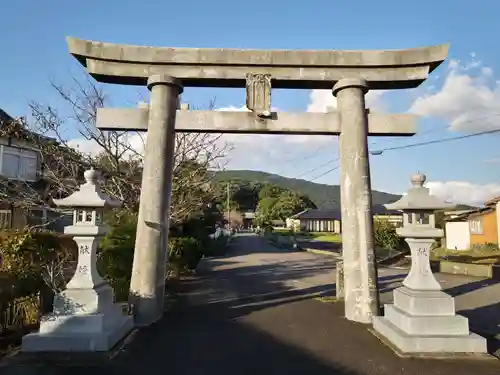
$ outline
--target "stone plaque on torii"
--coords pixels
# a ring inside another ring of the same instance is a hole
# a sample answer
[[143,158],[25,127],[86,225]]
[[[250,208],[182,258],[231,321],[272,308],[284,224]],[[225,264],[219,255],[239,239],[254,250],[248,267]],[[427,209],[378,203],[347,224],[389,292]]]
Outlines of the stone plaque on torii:
[[[131,130],[148,131],[131,287],[131,295],[135,296],[136,325],[149,325],[162,315],[166,258],[166,246],[172,175],[174,138],[175,132],[187,132],[340,135],[341,194],[345,301],[345,314],[348,319],[370,324],[372,315],[377,315],[379,310],[377,297],[373,239],[373,223],[371,211],[371,188],[367,136],[410,136],[416,133],[415,118],[409,115],[388,115],[369,113],[365,106],[365,95],[369,89],[401,89],[418,87],[447,56],[449,45],[442,45],[398,51],[252,50],[151,47],[113,44],[68,38],[70,52],[98,82],[148,86],[151,92],[150,105],[139,108],[103,109],[98,111],[97,126],[102,130]],[[178,108],[178,99],[183,87],[227,87],[246,88],[246,102],[249,112],[192,111]],[[271,112],[271,87],[283,89],[331,89],[338,100],[338,110],[328,113],[293,113]]]

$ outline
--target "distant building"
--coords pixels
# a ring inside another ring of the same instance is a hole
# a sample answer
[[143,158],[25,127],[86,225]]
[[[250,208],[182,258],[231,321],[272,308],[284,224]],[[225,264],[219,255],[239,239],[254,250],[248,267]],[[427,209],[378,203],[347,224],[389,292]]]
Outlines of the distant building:
[[[19,132],[14,132],[15,135],[5,135],[5,132],[0,133],[0,177],[3,181],[2,188],[8,186],[10,180],[14,183],[20,182],[24,183],[18,189],[28,188],[37,190],[42,189],[43,184],[40,184],[41,178],[41,167],[40,152],[33,143],[28,140],[24,135],[33,133],[23,129]],[[45,222],[54,220],[54,226],[50,229],[59,229],[63,227],[55,218],[59,218],[59,214],[55,215],[49,207],[42,207],[26,211],[22,206],[22,202],[16,202],[19,191],[11,193],[6,189],[8,199],[0,200],[0,229],[22,228],[27,225],[39,225]],[[4,110],[0,109],[0,131],[11,125],[15,119],[8,115]],[[41,137],[40,139],[51,140],[46,137]]]
[[253,226],[253,222],[255,218],[255,214],[253,211],[243,212],[243,228],[248,229],[252,227]]
[[[297,227],[304,231],[341,233],[341,211],[336,209],[308,209],[290,217],[287,221],[287,228]],[[402,225],[402,212],[394,210],[387,210],[383,205],[375,205],[372,209],[373,218],[379,220],[386,220],[397,227]]]
[[[293,220],[298,221],[300,230],[315,232],[328,232],[341,233],[341,218],[340,211],[331,209],[327,209],[323,210],[319,209],[309,209],[292,216],[290,219]],[[293,221],[289,221],[287,224],[292,225]]]
[[446,248],[453,250],[466,250],[475,245],[482,245],[490,243],[499,244],[500,234],[500,196],[485,202],[484,207],[471,210],[465,210],[453,212],[446,212],[445,222]]
[[446,217],[445,222],[445,236],[446,248],[453,250],[466,250],[470,248],[470,242],[469,223],[468,216],[469,212],[458,214],[453,214]]
[[395,210],[390,210],[386,209],[383,205],[374,205],[372,208],[372,213],[374,220],[378,220],[387,221],[396,227],[401,227],[403,224],[403,215],[401,211]]
[[499,233],[500,197],[485,202],[485,207],[472,212],[468,214],[470,241],[471,246],[474,245],[478,245],[492,243],[498,244],[500,235]]

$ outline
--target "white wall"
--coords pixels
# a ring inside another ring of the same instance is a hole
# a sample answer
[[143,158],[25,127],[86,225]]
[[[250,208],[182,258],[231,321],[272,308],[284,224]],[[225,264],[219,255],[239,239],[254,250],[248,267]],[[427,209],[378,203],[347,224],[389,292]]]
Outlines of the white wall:
[[454,250],[465,250],[469,249],[470,245],[469,222],[446,222],[445,226],[446,234],[446,245],[447,249]]

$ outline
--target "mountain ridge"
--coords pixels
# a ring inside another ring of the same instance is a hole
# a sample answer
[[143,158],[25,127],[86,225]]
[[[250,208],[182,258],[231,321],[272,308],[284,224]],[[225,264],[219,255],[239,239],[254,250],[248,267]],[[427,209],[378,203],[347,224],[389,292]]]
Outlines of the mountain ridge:
[[[212,171],[216,181],[220,182],[239,181],[269,183],[274,184],[287,189],[293,190],[301,194],[308,196],[316,205],[320,209],[340,209],[340,186],[316,183],[303,179],[285,177],[280,175],[267,172],[251,170],[225,170],[223,171]],[[402,197],[401,195],[384,192],[372,189],[372,205],[382,205],[396,201]],[[457,204],[456,210],[471,210],[479,208],[463,204]]]
[[[340,209],[340,186],[316,183],[302,179],[290,178],[267,172],[250,170],[225,170],[223,171],[214,171],[214,176],[216,181],[221,182],[240,181],[268,183],[274,184],[287,189],[293,190],[301,194],[308,196],[316,205],[320,209]],[[401,195],[372,190],[372,197],[373,205],[379,205],[391,203],[401,198]]]

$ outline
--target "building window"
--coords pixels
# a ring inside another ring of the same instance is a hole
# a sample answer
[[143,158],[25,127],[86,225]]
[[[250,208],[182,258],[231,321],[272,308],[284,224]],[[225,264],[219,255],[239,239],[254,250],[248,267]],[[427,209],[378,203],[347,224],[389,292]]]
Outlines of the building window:
[[0,210],[0,229],[10,229],[11,227],[12,215],[12,211],[8,210]]
[[25,181],[37,181],[38,159],[37,151],[25,149],[1,145],[0,148],[0,174],[10,179],[15,179]]
[[470,233],[473,234],[483,234],[483,229],[482,220],[480,219],[473,219],[469,221]]

